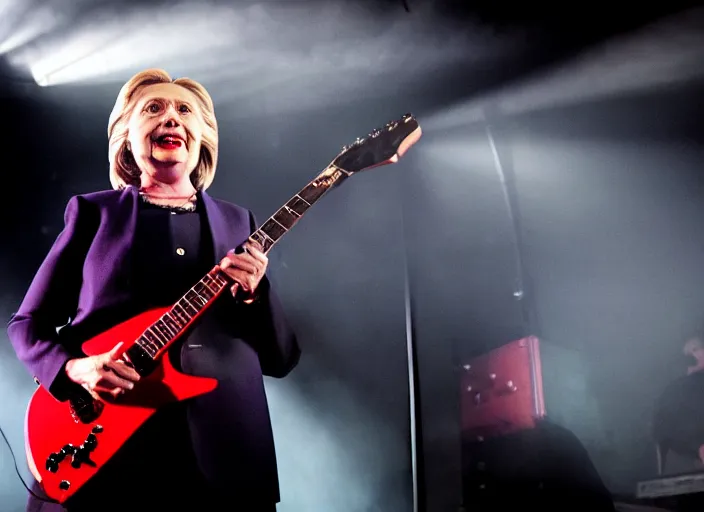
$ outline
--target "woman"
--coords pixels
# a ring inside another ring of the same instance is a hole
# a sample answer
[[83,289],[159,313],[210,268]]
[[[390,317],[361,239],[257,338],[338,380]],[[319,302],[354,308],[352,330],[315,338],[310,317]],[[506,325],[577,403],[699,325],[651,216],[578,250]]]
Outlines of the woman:
[[[112,356],[115,350],[87,358],[79,351],[82,342],[147,309],[172,305],[217,263],[233,279],[232,288],[204,314],[197,326],[168,352],[172,363],[186,373],[219,379],[217,390],[158,412],[102,471],[65,506],[69,510],[246,510],[251,512],[274,510],[279,497],[275,452],[262,374],[283,378],[296,365],[301,351],[266,277],[267,257],[247,239],[256,227],[251,211],[210,197],[205,191],[213,180],[217,161],[218,133],[211,97],[199,83],[185,78],[174,80],[163,70],[151,69],[133,76],[121,89],[108,123],[111,190],[72,197],[65,211],[65,226],[34,278],[24,300],[9,322],[8,334],[20,360],[57,399],[65,400],[81,386],[96,396],[127,394],[140,379],[129,363]],[[30,496],[28,510],[63,510]],[[231,250],[246,241],[243,252]]]

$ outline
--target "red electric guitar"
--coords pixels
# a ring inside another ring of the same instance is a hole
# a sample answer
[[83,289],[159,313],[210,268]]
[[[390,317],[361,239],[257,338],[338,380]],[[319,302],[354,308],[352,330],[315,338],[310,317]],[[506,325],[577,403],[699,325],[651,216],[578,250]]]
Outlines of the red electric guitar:
[[[191,376],[178,372],[164,355],[168,347],[184,333],[232,282],[216,265],[173,306],[147,311],[83,343],[82,350],[88,356],[104,353],[112,349],[118,341],[124,340],[123,352],[143,377],[135,388],[115,402],[92,399],[90,394],[63,402],[57,401],[42,385],[35,391],[28,406],[25,423],[26,455],[31,472],[51,499],[64,503],[88,483],[156,410],[167,403],[185,400],[211,391],[217,387],[216,379]],[[421,128],[413,115],[406,115],[344,148],[331,164],[283,206],[250,236],[250,240],[258,242],[266,253],[300,218],[327,191],[357,172],[396,162],[421,137]]]

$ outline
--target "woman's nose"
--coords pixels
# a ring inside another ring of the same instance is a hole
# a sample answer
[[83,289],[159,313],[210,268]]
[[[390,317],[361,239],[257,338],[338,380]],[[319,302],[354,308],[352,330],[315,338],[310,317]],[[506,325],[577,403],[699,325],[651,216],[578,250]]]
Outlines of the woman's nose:
[[174,127],[179,126],[178,114],[176,110],[173,106],[169,106],[165,112],[163,122],[166,127]]

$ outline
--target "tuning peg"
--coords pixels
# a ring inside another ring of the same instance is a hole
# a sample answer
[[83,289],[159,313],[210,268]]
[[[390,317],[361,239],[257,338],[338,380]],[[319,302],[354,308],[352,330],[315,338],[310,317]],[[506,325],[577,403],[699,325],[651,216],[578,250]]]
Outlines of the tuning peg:
[[363,139],[358,137],[355,141],[354,144],[355,145],[359,145],[365,140]]
[[369,137],[374,138],[378,137],[380,135],[381,131],[382,130],[376,129],[374,129],[369,135]]
[[346,145],[343,145],[342,150],[341,150],[343,153],[347,151],[348,150],[350,146]]
[[413,119],[413,115],[410,113],[406,113],[402,118],[403,122],[407,122]]

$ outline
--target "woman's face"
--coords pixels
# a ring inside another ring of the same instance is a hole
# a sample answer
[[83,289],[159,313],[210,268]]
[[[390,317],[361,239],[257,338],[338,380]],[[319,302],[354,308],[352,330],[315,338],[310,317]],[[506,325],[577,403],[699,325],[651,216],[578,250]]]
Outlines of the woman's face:
[[137,92],[135,106],[128,123],[128,139],[129,147],[137,165],[143,173],[147,173],[152,179],[164,183],[175,183],[189,176],[198,163],[203,127],[203,121],[195,95],[187,89],[176,84],[166,83],[147,86]]

